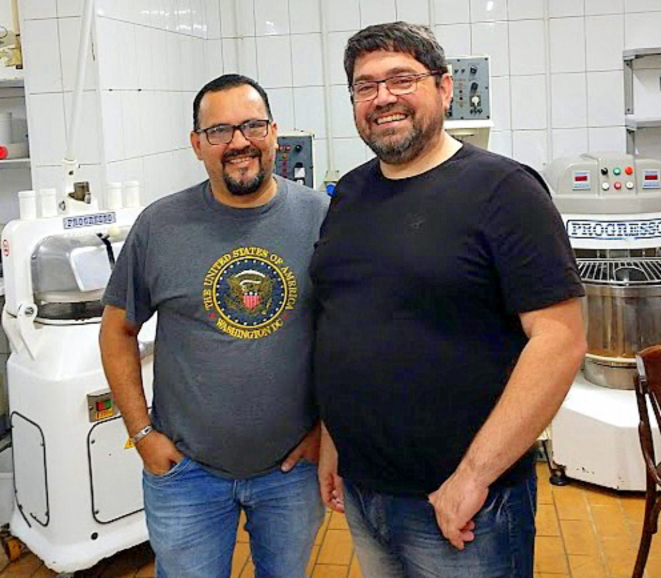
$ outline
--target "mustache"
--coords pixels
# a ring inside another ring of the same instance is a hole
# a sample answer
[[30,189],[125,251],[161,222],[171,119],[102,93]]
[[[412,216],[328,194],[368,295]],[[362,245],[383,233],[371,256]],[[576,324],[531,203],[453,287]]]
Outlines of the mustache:
[[261,157],[261,151],[255,147],[249,146],[243,149],[237,150],[232,150],[228,151],[224,154],[222,158],[222,162],[226,162],[232,159],[237,157],[246,156]]
[[384,114],[399,113],[405,114],[412,117],[414,113],[413,109],[407,106],[403,106],[399,103],[393,103],[383,106],[377,106],[373,112],[368,115],[368,120],[371,122],[375,122],[378,117],[384,115]]

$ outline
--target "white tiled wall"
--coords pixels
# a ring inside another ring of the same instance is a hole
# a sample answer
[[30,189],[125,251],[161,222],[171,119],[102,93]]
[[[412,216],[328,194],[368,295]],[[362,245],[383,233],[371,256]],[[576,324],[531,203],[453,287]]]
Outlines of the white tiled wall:
[[[493,117],[492,149],[540,167],[553,157],[593,150],[625,150],[622,49],[638,46],[661,46],[661,0],[435,0],[429,1],[321,0],[246,0],[236,3],[226,0],[206,0],[221,17],[219,29],[225,40],[242,36],[237,27],[256,43],[256,62],[249,59],[248,68],[242,68],[240,58],[225,62],[226,68],[255,74],[268,90],[288,94],[287,88],[293,87],[293,103],[278,97],[273,109],[281,127],[313,130],[326,151],[330,131],[336,167],[343,172],[372,155],[359,144],[352,119],[341,60],[347,38],[364,25],[401,18],[432,25],[447,55],[490,54],[492,63]],[[326,23],[332,127],[325,127],[325,103],[320,61],[323,43],[319,37],[322,17]],[[240,5],[245,20],[237,25],[232,21],[234,4]],[[318,145],[317,158],[322,174],[326,161]],[[226,12],[231,22],[221,25]],[[293,116],[293,127],[286,126]]]
[[[192,101],[197,90],[207,81],[225,72],[240,72],[256,78],[267,89],[280,130],[313,130],[317,136],[316,171],[318,182],[324,176],[330,151],[341,173],[372,157],[355,132],[341,57],[347,38],[364,25],[401,18],[432,25],[448,56],[487,53],[492,57],[493,117],[492,149],[539,167],[553,157],[589,150],[625,149],[622,54],[624,48],[661,45],[661,0],[97,0],[95,59],[88,67],[80,157],[88,174],[99,181],[141,179],[148,200],[201,180],[205,173],[189,149],[188,135],[192,122]],[[70,104],[82,0],[21,0],[29,91],[31,141],[37,186],[46,186],[46,180],[57,174],[66,132],[65,116]],[[330,127],[326,123],[326,102],[329,106]],[[330,86],[326,99],[324,83],[326,77]],[[328,68],[324,74],[324,46]]]

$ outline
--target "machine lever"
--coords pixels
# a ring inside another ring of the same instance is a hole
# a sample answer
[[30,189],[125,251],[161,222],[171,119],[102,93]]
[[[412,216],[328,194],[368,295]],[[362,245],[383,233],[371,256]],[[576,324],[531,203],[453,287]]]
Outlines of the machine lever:
[[18,308],[17,313],[18,336],[23,345],[32,359],[36,359],[37,352],[41,343],[41,336],[34,326],[34,321],[37,315],[37,306],[33,303],[21,303]]
[[109,234],[105,233],[97,233],[97,235],[104,244],[105,245],[111,270],[113,270],[115,265],[115,257],[113,248],[111,243],[109,239]]

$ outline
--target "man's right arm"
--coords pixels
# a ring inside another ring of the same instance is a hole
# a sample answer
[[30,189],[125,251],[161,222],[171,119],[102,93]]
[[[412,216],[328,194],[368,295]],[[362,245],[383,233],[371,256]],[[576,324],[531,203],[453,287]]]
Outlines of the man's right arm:
[[[146,426],[151,425],[143,389],[141,371],[141,362],[137,337],[140,327],[126,320],[126,310],[108,305],[104,310],[100,334],[100,346],[103,365],[108,383],[124,420],[129,436],[133,437]],[[184,457],[166,436],[156,431],[152,431],[135,444],[146,469],[155,474],[164,474],[176,463]]]

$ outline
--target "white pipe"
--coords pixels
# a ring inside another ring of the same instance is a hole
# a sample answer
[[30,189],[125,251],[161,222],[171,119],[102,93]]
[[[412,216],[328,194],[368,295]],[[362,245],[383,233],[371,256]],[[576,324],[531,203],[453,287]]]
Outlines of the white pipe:
[[428,0],[428,6],[429,24],[430,28],[435,32],[436,19],[435,10],[435,0]]
[[71,110],[69,129],[67,133],[67,145],[64,162],[69,166],[76,162],[74,156],[82,113],[82,99],[87,61],[89,50],[94,9],[94,0],[85,0],[82,17],[78,51],[77,70]]
[[327,171],[335,170],[335,161],[333,137],[333,119],[330,92],[331,94],[330,71],[328,52],[328,28],[327,21],[324,10],[324,0],[318,0],[318,7],[321,29],[322,70],[324,96],[325,122],[327,145]]

